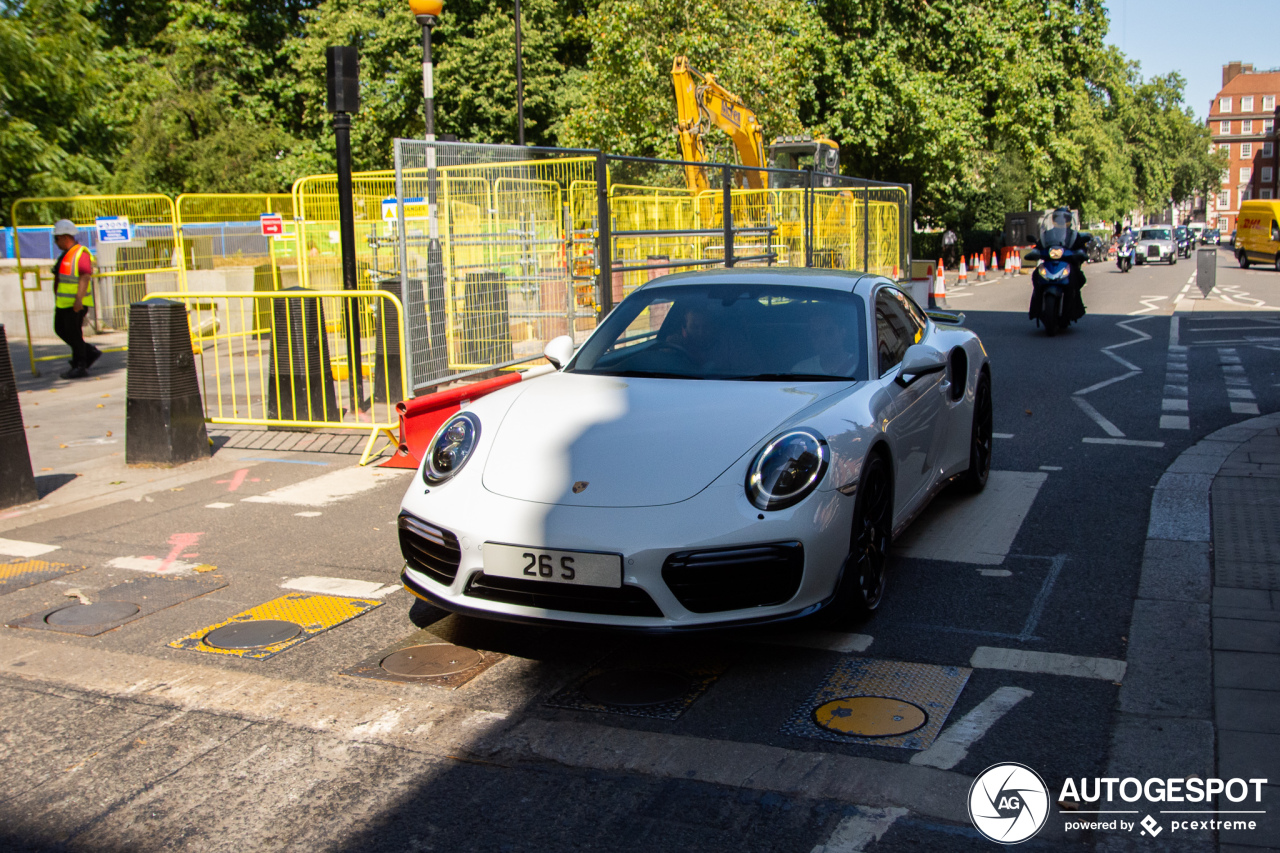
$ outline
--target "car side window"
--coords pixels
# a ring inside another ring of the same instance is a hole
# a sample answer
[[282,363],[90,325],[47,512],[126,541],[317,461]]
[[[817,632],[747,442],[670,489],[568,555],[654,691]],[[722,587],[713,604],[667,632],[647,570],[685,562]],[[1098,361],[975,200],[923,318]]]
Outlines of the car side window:
[[893,288],[884,287],[876,293],[875,308],[879,373],[882,377],[901,362],[908,347],[920,340],[923,335],[923,326],[907,308],[905,298]]

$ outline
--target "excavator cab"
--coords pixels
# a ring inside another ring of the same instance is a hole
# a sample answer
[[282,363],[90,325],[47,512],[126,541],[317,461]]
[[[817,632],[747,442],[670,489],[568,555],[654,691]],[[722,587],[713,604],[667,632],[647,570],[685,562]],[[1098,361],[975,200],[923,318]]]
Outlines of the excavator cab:
[[[798,171],[816,171],[820,174],[817,182],[818,186],[831,187],[834,183],[832,176],[839,174],[839,148],[835,142],[826,138],[804,134],[780,136],[767,149],[770,168]],[[805,183],[804,177],[799,175],[781,176],[773,174],[770,181],[777,184],[776,188],[802,187]]]

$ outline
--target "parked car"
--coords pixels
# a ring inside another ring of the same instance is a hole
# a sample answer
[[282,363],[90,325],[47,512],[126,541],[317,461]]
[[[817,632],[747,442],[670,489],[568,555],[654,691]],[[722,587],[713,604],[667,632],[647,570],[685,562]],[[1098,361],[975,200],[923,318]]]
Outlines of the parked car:
[[639,287],[613,310],[576,352],[568,335],[551,341],[544,352],[559,371],[482,396],[441,426],[402,502],[398,533],[406,564],[401,580],[410,592],[444,609],[491,619],[663,631],[788,620],[829,608],[869,612],[881,604],[893,539],[948,482],[980,490],[990,471],[992,444],[991,382],[986,351],[959,315],[923,311],[887,278],[858,273],[777,268],[719,270],[666,276]]
[[1167,226],[1150,226],[1142,228],[1139,232],[1136,248],[1136,262],[1140,265],[1144,263],[1165,262],[1171,265],[1176,264],[1178,255],[1172,227]]

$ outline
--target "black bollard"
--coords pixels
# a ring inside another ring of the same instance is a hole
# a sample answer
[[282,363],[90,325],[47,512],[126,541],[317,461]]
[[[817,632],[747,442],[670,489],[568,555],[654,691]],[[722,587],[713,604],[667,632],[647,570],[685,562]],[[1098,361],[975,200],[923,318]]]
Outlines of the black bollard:
[[[401,378],[402,374],[400,321],[398,310],[390,300],[378,299],[376,303],[378,312],[375,328],[376,347],[373,401],[380,403],[396,403],[407,398]],[[380,289],[401,298],[401,287],[397,280],[381,282]]]
[[37,500],[38,496],[33,474],[18,395],[16,377],[9,353],[4,325],[0,324],[0,509]]
[[[330,359],[322,306],[319,299],[303,299],[278,296],[273,299],[272,359],[268,387],[267,418],[275,420],[341,422],[342,414],[338,407],[333,383],[330,379]],[[304,288],[290,288],[280,293],[307,292]]]
[[185,304],[170,300],[150,300],[131,303],[129,310],[126,419],[126,461],[128,465],[173,466],[208,458],[210,453]]

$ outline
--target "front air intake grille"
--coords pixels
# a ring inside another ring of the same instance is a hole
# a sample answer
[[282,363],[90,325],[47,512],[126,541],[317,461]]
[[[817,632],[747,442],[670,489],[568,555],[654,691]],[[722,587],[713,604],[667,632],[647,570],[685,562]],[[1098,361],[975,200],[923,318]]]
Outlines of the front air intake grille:
[[1161,247],[1157,245],[1149,245],[1147,248],[1147,257],[1159,257],[1161,253]]
[[782,604],[791,599],[799,589],[804,569],[803,545],[799,542],[783,542],[722,549],[678,552],[670,555],[664,563],[662,574],[664,581],[683,606],[694,613],[708,613]]
[[458,538],[452,533],[406,513],[401,513],[398,519],[399,537],[402,554],[411,567],[426,574],[439,583],[448,585],[453,582],[460,564],[460,550]]
[[625,616],[663,617],[663,613],[644,590],[633,586],[625,586],[618,588],[582,586],[551,582],[522,580],[476,573],[469,581],[465,591],[466,595],[491,601],[568,612]]

